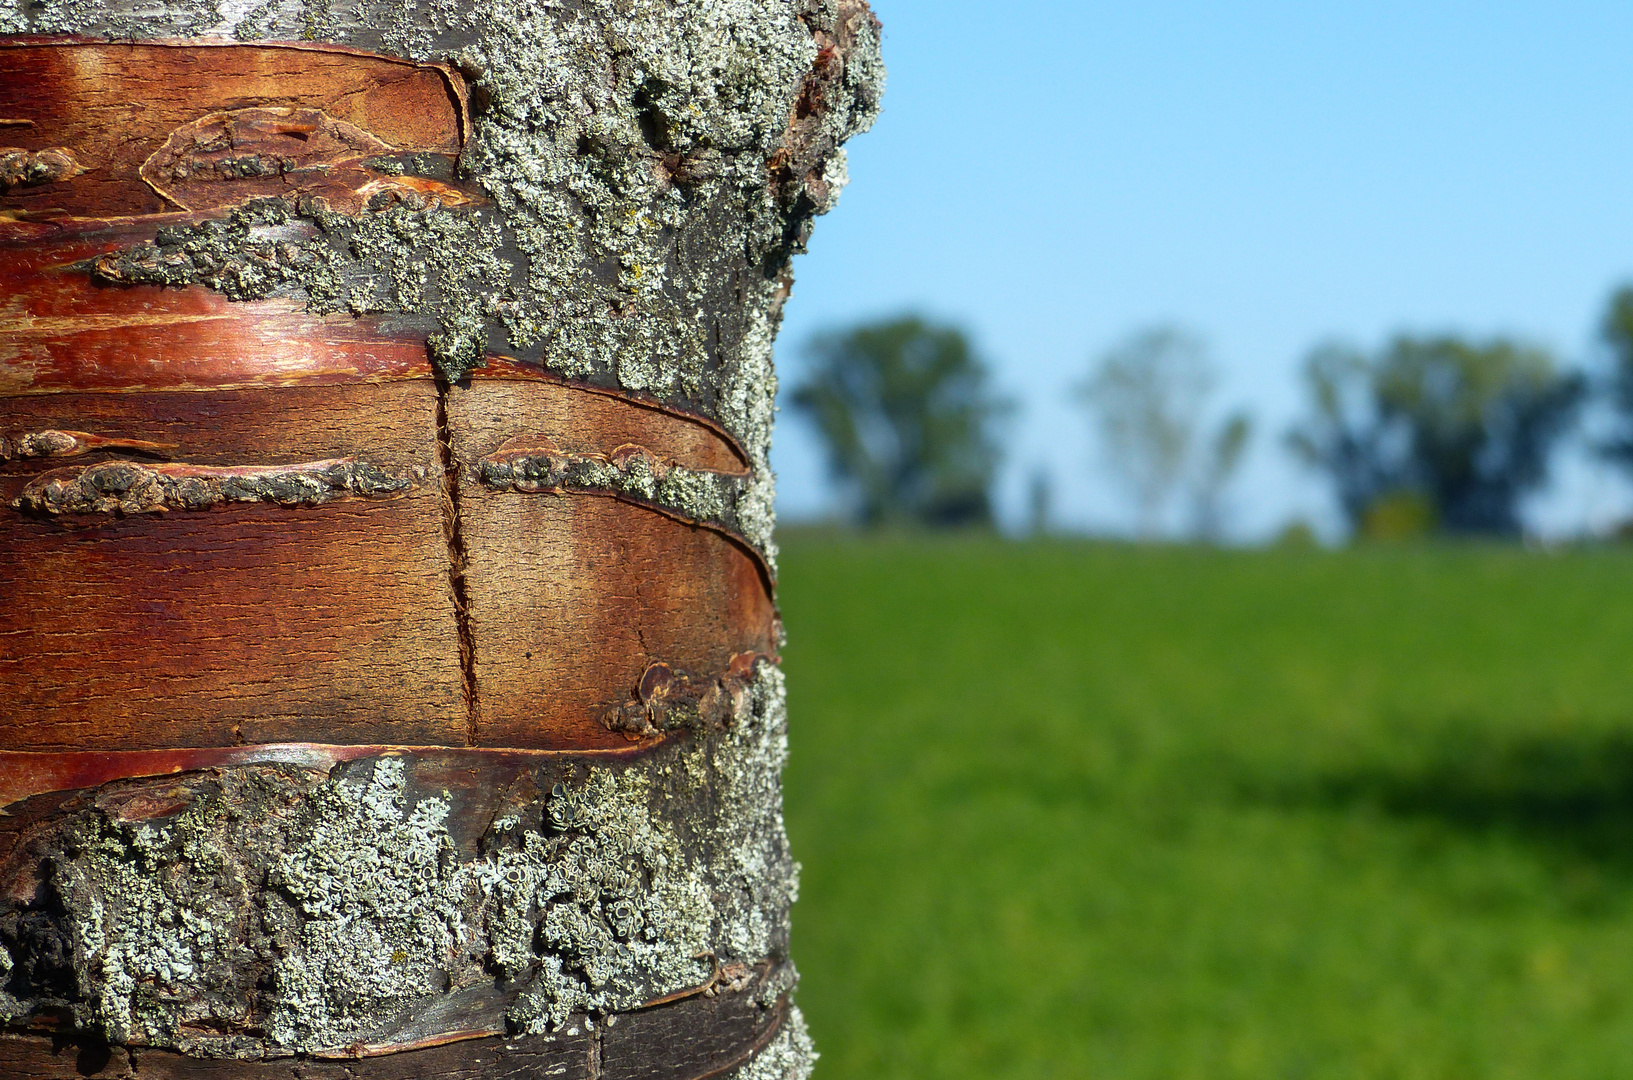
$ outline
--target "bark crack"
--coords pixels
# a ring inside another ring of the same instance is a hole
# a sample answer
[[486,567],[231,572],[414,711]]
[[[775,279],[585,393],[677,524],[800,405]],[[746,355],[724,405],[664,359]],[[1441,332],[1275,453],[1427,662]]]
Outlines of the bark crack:
[[442,504],[444,520],[444,534],[448,550],[449,579],[458,639],[462,680],[462,695],[466,708],[465,745],[476,746],[480,717],[474,636],[470,620],[468,583],[466,577],[469,555],[462,528],[461,479],[449,422],[447,400],[451,385],[444,379],[438,377],[436,416],[437,444],[442,473]]

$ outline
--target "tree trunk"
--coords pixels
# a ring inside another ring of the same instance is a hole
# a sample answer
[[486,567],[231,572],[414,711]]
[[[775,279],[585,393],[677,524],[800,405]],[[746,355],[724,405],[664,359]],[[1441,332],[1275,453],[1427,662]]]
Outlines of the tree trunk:
[[786,922],[796,883],[780,812],[784,730],[768,451],[774,391],[770,352],[795,253],[844,180],[841,142],[871,122],[882,82],[876,20],[859,0],[0,0],[0,705],[6,724],[0,772],[0,1075],[34,1077],[804,1077],[812,1056],[792,993]]

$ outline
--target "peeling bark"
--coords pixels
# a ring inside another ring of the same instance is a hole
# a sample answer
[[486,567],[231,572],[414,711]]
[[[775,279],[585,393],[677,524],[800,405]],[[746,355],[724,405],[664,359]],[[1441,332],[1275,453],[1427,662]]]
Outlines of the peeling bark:
[[783,723],[775,668],[761,660],[756,677],[736,680],[707,718],[695,718],[690,739],[662,741],[633,756],[527,755],[499,751],[378,749],[331,764],[314,749],[258,763],[247,755],[152,778],[106,779],[95,788],[34,795],[13,804],[0,871],[0,941],[12,965],[0,1012],[34,1026],[96,1032],[114,1044],[169,1048],[200,1057],[371,1056],[487,1035],[556,1033],[574,1013],[605,1016],[716,988],[786,955],[786,917],[794,886],[774,795]]
[[0,472],[0,710],[0,1073],[46,1077],[805,1077],[813,1055],[791,995],[787,924],[797,873],[782,830],[779,779],[785,749],[768,450],[775,384],[769,355],[795,254],[845,182],[842,142],[871,123],[882,84],[877,23],[861,0],[643,0],[582,4],[166,0],[0,0]]

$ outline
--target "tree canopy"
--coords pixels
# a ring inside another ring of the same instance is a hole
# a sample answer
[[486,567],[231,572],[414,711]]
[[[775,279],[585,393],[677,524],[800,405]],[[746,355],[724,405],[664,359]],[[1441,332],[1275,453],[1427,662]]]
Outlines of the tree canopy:
[[855,498],[860,519],[870,525],[901,522],[941,525],[989,524],[992,518],[990,490],[1000,457],[993,425],[1009,406],[991,388],[988,370],[961,330],[908,315],[814,337],[808,348],[812,369],[790,396],[795,409],[812,419],[826,441],[830,469]]
[[1518,533],[1520,501],[1546,479],[1551,451],[1573,417],[1586,387],[1580,375],[1561,372],[1548,352],[1504,338],[1475,343],[1452,335],[1417,337],[1402,334],[1372,356],[1333,343],[1316,348],[1307,359],[1304,374],[1312,408],[1309,418],[1289,433],[1289,444],[1305,461],[1329,474],[1350,525],[1358,529],[1386,500],[1415,495],[1427,507],[1431,524],[1451,532],[1509,535]]
[[1609,382],[1608,402],[1617,420],[1616,432],[1598,445],[1600,450],[1607,458],[1633,467],[1633,285],[1623,285],[1611,295],[1601,325],[1601,338],[1611,352],[1612,366]]
[[1223,524],[1222,493],[1240,462],[1252,433],[1251,419],[1241,411],[1228,416],[1210,436],[1203,432],[1203,416],[1218,379],[1203,340],[1174,326],[1158,325],[1134,333],[1104,354],[1076,392],[1098,429],[1108,467],[1120,479],[1135,501],[1140,534],[1153,536],[1176,492],[1190,488],[1194,531],[1205,539],[1217,539]]

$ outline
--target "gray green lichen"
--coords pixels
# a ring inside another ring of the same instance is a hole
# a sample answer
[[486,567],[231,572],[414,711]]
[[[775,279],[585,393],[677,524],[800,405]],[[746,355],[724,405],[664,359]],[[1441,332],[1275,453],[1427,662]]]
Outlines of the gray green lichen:
[[[382,205],[343,215],[317,200],[247,205],[218,222],[173,230],[98,267],[111,280],[205,285],[241,299],[279,294],[303,298],[312,311],[372,315],[425,337],[434,360],[455,380],[494,352],[576,379],[642,393],[714,418],[746,449],[752,469],[728,499],[736,528],[774,559],[769,451],[776,385],[771,349],[791,282],[788,264],[846,181],[842,142],[871,125],[883,85],[878,26],[862,0],[482,0],[0,0],[0,33],[91,35],[126,41],[201,36],[332,43],[454,65],[469,81],[476,120],[457,173],[487,193],[483,207]],[[72,927],[72,963],[56,968],[25,947],[43,912],[0,917],[1,962],[13,962],[4,993],[34,987],[0,1012],[36,1007],[53,994],[84,1023],[114,1035],[207,1053],[250,1056],[346,1046],[388,1036],[400,1018],[478,991],[498,993],[511,1030],[545,1031],[573,1010],[614,1010],[709,978],[712,963],[783,955],[794,882],[780,820],[781,684],[764,668],[738,725],[626,769],[598,768],[541,801],[580,825],[558,830],[537,805],[496,831],[479,855],[450,855],[453,822],[436,794],[404,803],[392,760],[323,775],[269,765],[228,771],[179,815],[146,825],[87,811],[75,850],[63,854],[62,915]],[[796,1013],[782,1035],[737,1074],[741,1080],[806,1077],[812,1055]],[[705,482],[660,493],[701,520],[726,496]],[[254,787],[265,815],[229,821],[229,794]],[[646,477],[602,477],[644,492]],[[246,1001],[264,1029],[242,1028]]]
[[709,525],[740,536],[761,551],[771,547],[768,518],[755,514],[741,515],[737,509],[750,485],[748,478],[666,464],[644,450],[608,457],[543,451],[497,454],[481,461],[475,478],[487,486],[527,492],[554,490],[608,492],[647,503],[694,522]]
[[283,506],[316,506],[342,498],[396,495],[427,479],[423,469],[389,470],[355,459],[337,459],[292,465],[257,467],[216,467],[169,464],[152,466],[125,460],[111,460],[89,466],[55,471],[33,479],[10,505],[28,514],[119,514],[162,513],[173,509],[202,510],[228,503],[271,503]]
[[[877,24],[860,0],[609,0],[573,5],[445,0],[173,0],[157,7],[142,0],[0,0],[0,32],[97,34],[135,40],[209,34],[256,40],[323,41],[453,63],[466,73],[480,109],[459,169],[493,200],[487,211],[393,209],[338,222],[319,208],[292,209],[326,234],[249,260],[281,287],[306,294],[317,309],[400,314],[427,322],[435,356],[456,377],[478,362],[484,349],[507,352],[557,372],[686,403],[720,419],[763,467],[772,414],[770,342],[787,289],[787,257],[803,247],[813,215],[829,210],[844,180],[841,143],[873,122],[883,81]],[[178,279],[243,290],[235,274],[173,266]],[[231,229],[203,239],[207,246],[262,243]]]
[[426,1016],[459,1015],[457,1028],[470,1029],[472,1001],[501,1032],[546,1034],[576,1013],[607,1014],[707,982],[722,967],[786,956],[786,918],[797,888],[780,813],[780,771],[786,751],[782,677],[762,661],[724,729],[625,765],[582,767],[547,786],[530,774],[519,779],[479,840],[461,839],[452,813],[460,795],[418,786],[404,757],[385,756],[321,771],[286,765],[243,766],[108,787],[46,844],[50,905],[0,913],[0,966],[10,972],[0,1010],[14,1019],[39,1009],[64,1009],[114,1042],[175,1048],[193,1054],[250,1058],[396,1044],[427,1031]]
[[788,257],[804,248],[813,216],[830,210],[846,178],[842,142],[872,124],[883,85],[877,24],[861,0],[611,0],[567,6],[503,0],[477,5],[446,0],[267,0],[261,3],[172,0],[157,11],[141,0],[0,0],[0,32],[101,34],[139,39],[209,33],[240,38],[324,41],[455,63],[468,76],[479,113],[459,170],[489,193],[487,209],[414,209],[398,205],[352,217],[331,212],[315,199],[297,206],[244,208],[223,223],[177,229],[109,269],[126,280],[205,284],[242,298],[284,291],[304,296],[313,311],[385,315],[425,334],[433,358],[455,380],[495,351],[564,375],[654,395],[714,417],[746,447],[755,473],[738,508],[744,534],[768,537],[760,547],[770,562],[773,488],[768,456],[776,387],[771,346],[789,288]]
[[797,1006],[792,1006],[789,1014],[776,1036],[751,1060],[728,1074],[727,1080],[809,1080],[819,1055],[815,1052],[804,1017]]
[[102,281],[121,284],[205,285],[235,300],[260,299],[281,293],[300,292],[313,314],[400,315],[426,330],[428,350],[447,376],[456,380],[481,364],[487,343],[482,317],[486,293],[503,287],[512,270],[499,256],[502,229],[490,214],[416,210],[395,201],[357,217],[332,212],[321,197],[292,201],[260,198],[232,210],[222,219],[160,229],[154,241],[96,259],[91,272]]

